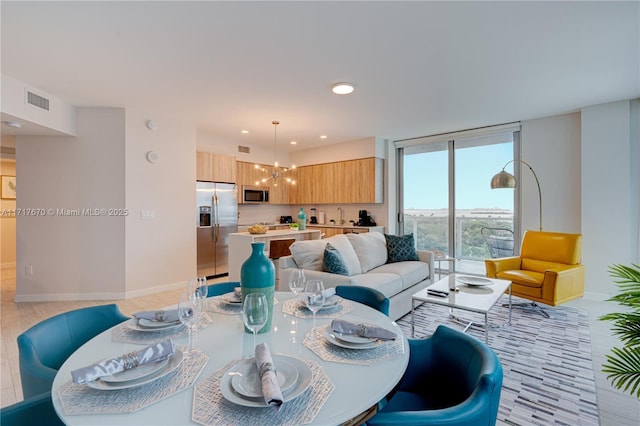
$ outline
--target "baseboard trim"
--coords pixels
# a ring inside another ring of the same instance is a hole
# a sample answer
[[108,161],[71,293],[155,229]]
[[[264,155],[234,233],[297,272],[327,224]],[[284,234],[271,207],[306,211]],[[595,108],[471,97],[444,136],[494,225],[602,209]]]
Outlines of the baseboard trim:
[[42,294],[16,294],[14,301],[18,303],[21,302],[49,302],[72,301],[113,301],[129,299],[181,288],[186,288],[187,281],[183,281],[127,292],[97,293],[76,293]]

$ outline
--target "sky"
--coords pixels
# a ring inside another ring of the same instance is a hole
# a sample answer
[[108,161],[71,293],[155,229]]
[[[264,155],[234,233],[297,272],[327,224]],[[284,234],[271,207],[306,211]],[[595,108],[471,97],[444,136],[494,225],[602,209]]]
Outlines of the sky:
[[[513,157],[513,143],[501,143],[460,149],[456,149],[456,209],[491,208],[497,208],[513,210],[514,190],[510,189],[490,189],[490,181],[493,176],[502,170],[503,166]],[[436,209],[448,207],[448,151],[433,152],[410,155],[406,155],[404,159],[404,209]],[[513,174],[513,162],[505,170]]]

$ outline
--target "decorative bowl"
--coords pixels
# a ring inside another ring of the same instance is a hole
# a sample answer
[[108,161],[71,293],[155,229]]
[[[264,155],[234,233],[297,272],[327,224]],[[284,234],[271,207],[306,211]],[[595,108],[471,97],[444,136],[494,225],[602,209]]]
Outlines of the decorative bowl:
[[267,233],[268,229],[268,227],[263,225],[257,224],[250,226],[246,230],[251,234],[263,234]]

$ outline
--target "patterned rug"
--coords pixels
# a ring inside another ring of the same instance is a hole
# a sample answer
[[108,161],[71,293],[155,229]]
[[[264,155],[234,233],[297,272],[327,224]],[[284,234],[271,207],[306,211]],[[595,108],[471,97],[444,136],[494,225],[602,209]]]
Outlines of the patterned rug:
[[[512,312],[512,325],[508,327],[508,309],[500,304],[509,300],[505,296],[489,313],[489,344],[499,356],[504,372],[503,385],[497,423],[503,425],[599,425],[599,419],[596,397],[596,390],[591,355],[591,345],[588,313],[575,308],[561,306],[546,309],[552,318],[547,318],[529,309],[514,308]],[[463,326],[449,317],[448,308],[431,304],[416,307],[416,337],[425,337],[431,334],[440,323],[462,330]],[[398,323],[407,337],[411,336],[411,313],[400,319]],[[483,322],[484,316],[455,309],[454,315]],[[484,341],[484,330],[471,327],[468,333]],[[513,303],[524,301],[513,296]]]

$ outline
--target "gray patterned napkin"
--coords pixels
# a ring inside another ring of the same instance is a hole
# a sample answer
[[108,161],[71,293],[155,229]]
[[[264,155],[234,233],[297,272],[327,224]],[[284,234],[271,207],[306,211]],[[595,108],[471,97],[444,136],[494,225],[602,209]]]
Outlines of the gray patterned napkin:
[[172,310],[145,311],[134,313],[133,316],[138,319],[146,319],[151,321],[162,322],[168,322],[166,323],[176,322],[180,320],[177,308]]
[[280,386],[277,379],[275,366],[272,359],[269,348],[264,342],[255,347],[255,359],[261,381],[264,401],[269,405],[279,409],[283,402],[283,397]]
[[396,340],[397,334],[382,327],[376,326],[371,324],[357,323],[339,319],[334,319],[331,324],[331,328],[334,332],[348,335],[352,335],[365,338],[373,338],[383,340]]
[[97,363],[71,371],[71,373],[74,383],[83,384],[97,379],[103,377],[137,367],[144,364],[156,362],[164,360],[174,354],[175,348],[171,340],[167,340],[147,347],[141,350],[132,352],[124,355],[101,361]]

